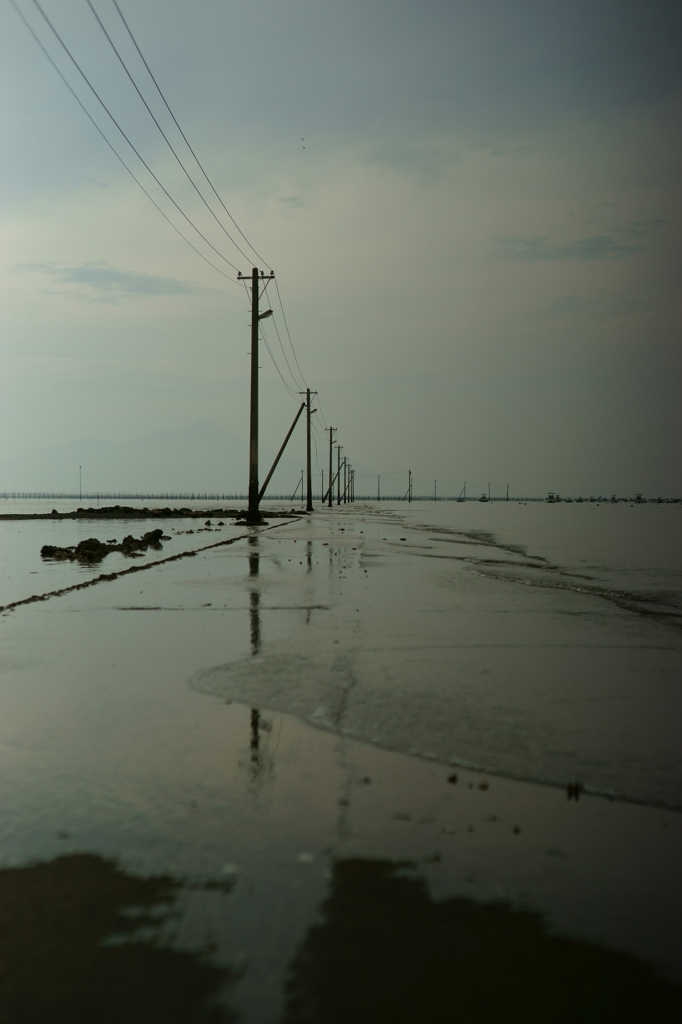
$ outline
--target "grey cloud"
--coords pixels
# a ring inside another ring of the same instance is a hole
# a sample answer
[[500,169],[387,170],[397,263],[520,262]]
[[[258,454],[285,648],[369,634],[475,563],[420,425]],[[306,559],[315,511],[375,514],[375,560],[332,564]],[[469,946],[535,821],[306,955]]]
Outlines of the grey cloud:
[[531,261],[571,260],[594,261],[623,258],[645,250],[642,244],[621,242],[611,235],[595,235],[565,243],[552,242],[546,235],[528,239],[520,238],[511,238],[499,239],[503,254],[509,258]]
[[300,196],[289,196],[280,198],[280,203],[288,206],[292,208],[299,208],[303,206],[303,201]]
[[212,294],[211,290],[199,287],[172,278],[156,276],[134,271],[123,270],[112,267],[102,261],[72,266],[67,266],[54,263],[32,263],[15,265],[12,270],[19,273],[38,273],[49,277],[63,285],[73,285],[87,290],[88,296],[115,301],[125,297],[151,297]]
[[596,296],[583,296],[577,295],[557,296],[548,303],[548,310],[552,315],[562,317],[580,316],[605,317],[619,315],[627,315],[651,312],[653,308],[652,302],[627,294],[604,293]]

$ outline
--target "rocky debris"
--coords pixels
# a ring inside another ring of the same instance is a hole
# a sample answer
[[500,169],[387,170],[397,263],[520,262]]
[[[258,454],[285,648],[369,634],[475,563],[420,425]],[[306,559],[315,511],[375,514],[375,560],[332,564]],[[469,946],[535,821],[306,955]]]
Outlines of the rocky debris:
[[[83,519],[203,519],[234,519],[238,522],[247,518],[247,512],[243,509],[215,508],[211,509],[193,509],[188,507],[174,508],[166,507],[162,508],[136,507],[116,505],[86,508],[80,507],[74,511],[61,513],[54,509],[49,513],[34,513],[0,514],[0,520],[14,521],[44,519],[48,520]],[[302,513],[292,509],[291,513],[267,509],[267,518],[289,518],[293,515],[299,517]]]
[[81,541],[78,545],[69,547],[62,547],[51,545],[44,545],[41,549],[41,557],[58,561],[77,561],[82,563],[91,564],[100,562],[105,556],[114,551],[118,551],[129,557],[140,557],[142,552],[151,547],[155,550],[162,550],[161,541],[172,539],[164,535],[162,529],[155,529],[144,534],[139,540],[130,535],[126,536],[119,545],[114,541],[102,542],[96,538],[91,538]]

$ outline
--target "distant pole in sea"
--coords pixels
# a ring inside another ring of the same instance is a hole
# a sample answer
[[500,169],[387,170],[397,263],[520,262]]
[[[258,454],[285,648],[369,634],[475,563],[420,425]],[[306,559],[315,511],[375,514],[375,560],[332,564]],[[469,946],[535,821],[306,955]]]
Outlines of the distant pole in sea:
[[82,500],[82,468],[79,464],[79,500]]
[[438,481],[434,480],[434,501],[437,501],[437,482]]
[[412,497],[412,475],[411,470],[408,470],[408,503],[411,503]]
[[378,480],[377,489],[377,500],[379,503],[380,499],[380,475],[378,475],[377,480]]
[[506,495],[506,499],[508,502],[509,498],[509,484],[507,484]]
[[340,506],[341,502],[341,457],[340,453],[342,448],[337,442],[337,506]]
[[491,490],[490,487],[490,483],[489,481],[488,488],[488,501],[490,501]]

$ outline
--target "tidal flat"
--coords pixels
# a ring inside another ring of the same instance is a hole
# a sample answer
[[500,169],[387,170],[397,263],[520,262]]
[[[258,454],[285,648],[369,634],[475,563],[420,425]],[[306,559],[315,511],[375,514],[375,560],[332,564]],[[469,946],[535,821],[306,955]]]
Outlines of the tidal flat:
[[[383,503],[317,509],[262,523],[164,521],[163,552],[148,551],[131,567],[120,552],[107,557],[108,579],[94,583],[102,568],[41,561],[44,543],[76,546],[96,529],[76,520],[0,522],[3,605],[62,590],[59,595],[0,613],[0,913],[2,920],[0,1011],[8,1020],[324,1022],[443,1021],[677,1021],[682,1014],[682,672],[682,510],[679,506]],[[98,522],[98,540],[118,539],[122,527]],[[140,519],[136,536],[153,528]]]

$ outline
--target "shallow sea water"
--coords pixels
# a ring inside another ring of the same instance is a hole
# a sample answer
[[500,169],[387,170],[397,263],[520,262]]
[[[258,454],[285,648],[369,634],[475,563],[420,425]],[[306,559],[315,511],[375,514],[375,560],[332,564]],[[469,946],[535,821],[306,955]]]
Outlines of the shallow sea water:
[[[235,543],[15,610],[0,619],[0,906],[8,907],[28,985],[23,1000],[45,998],[29,1019],[87,1020],[87,999],[100,998],[125,961],[133,995],[119,1017],[131,1021],[142,1005],[157,1007],[138,1019],[262,1021],[438,1019],[429,998],[440,992],[442,1012],[468,1020],[544,1020],[526,994],[551,977],[547,998],[557,1019],[677,1020],[680,993],[655,977],[682,980],[682,896],[678,876],[682,846],[678,603],[682,579],[679,507],[394,505],[328,509],[290,523],[274,520]],[[11,597],[55,589],[48,567],[25,580],[33,540],[24,532],[2,586]],[[66,916],[55,926],[54,908],[66,899],[73,920],[113,892],[109,915],[86,938]],[[31,952],[38,939],[66,961],[54,978]],[[2,553],[13,547],[21,524],[0,522]],[[170,1007],[158,997],[169,974],[177,979]],[[595,792],[568,800],[566,784],[576,780]],[[458,1003],[449,1004],[453,964],[460,964]],[[0,979],[0,1010],[13,1010],[12,993]],[[228,535],[207,533],[180,541],[212,542]],[[84,962],[101,995],[85,989]],[[60,566],[66,580],[79,578],[78,567]],[[138,521],[127,533],[152,528]]]

